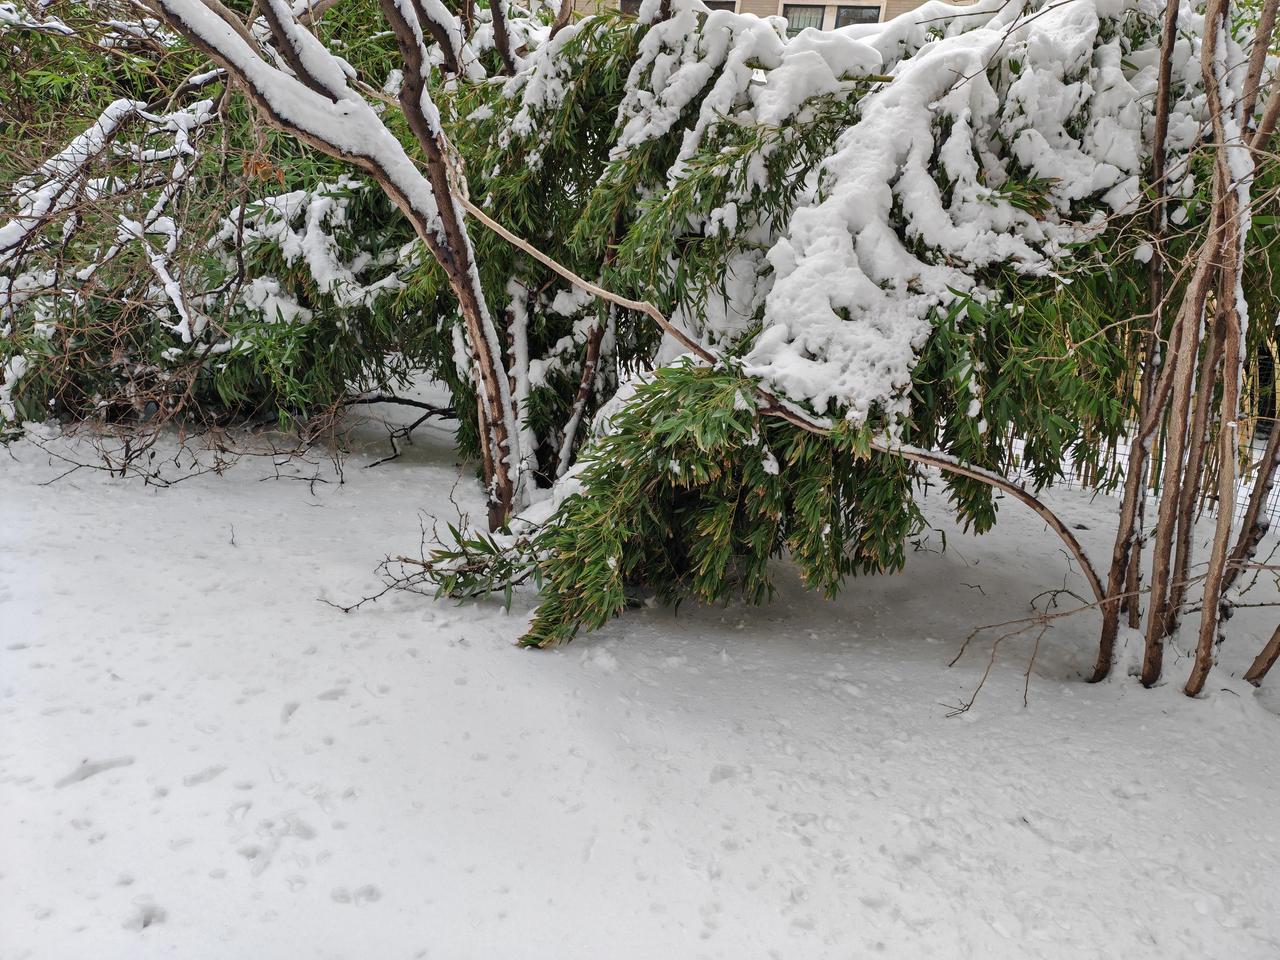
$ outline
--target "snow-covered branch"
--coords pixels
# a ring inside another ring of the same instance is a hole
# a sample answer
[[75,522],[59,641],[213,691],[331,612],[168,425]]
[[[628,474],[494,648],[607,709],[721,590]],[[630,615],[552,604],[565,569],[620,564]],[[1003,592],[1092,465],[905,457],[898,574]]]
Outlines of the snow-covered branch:
[[455,175],[447,159],[439,116],[426,87],[429,62],[419,9],[437,26],[441,9],[413,0],[383,0],[383,8],[407,64],[400,102],[426,157],[425,176],[365,98],[351,88],[344,64],[301,24],[286,0],[264,0],[261,9],[287,67],[270,62],[248,36],[249,30],[215,0],[150,0],[169,25],[229,70],[272,123],[330,155],[353,163],[376,180],[406,215],[443,268],[460,303],[483,403],[492,524],[499,525],[511,510],[517,492],[518,434],[500,343],[481,289],[466,228],[452,194]]

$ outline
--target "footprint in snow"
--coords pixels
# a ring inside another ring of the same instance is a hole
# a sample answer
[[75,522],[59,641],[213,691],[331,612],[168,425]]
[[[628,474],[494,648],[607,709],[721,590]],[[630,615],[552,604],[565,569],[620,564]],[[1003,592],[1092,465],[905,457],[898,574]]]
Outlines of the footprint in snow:
[[336,887],[331,894],[332,899],[338,903],[351,903],[357,906],[363,903],[371,903],[380,900],[382,895],[380,889],[376,886],[371,884],[362,886],[353,891],[345,887]]
[[164,909],[150,901],[139,904],[137,911],[124,922],[125,929],[140,931],[164,921],[167,915]]
[[216,765],[207,768],[197,773],[184,777],[183,782],[184,786],[190,787],[202,784],[213,780],[226,770],[226,766]]
[[736,778],[738,774],[738,768],[729,764],[718,764],[711,769],[709,777],[709,782],[714,784],[719,782]]
[[83,761],[77,769],[61,779],[54,784],[55,788],[62,788],[74,783],[79,782],[101,773],[121,767],[132,765],[135,759],[131,756],[124,756],[98,761]]
[[590,664],[604,673],[614,673],[618,667],[618,660],[613,654],[603,647],[592,647],[583,655],[582,662]]

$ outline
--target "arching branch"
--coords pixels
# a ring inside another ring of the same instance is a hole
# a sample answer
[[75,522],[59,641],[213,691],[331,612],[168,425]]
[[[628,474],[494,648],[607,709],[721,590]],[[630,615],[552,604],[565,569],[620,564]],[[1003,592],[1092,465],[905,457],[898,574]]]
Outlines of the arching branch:
[[[1098,603],[1104,603],[1106,595],[1096,571],[1083,547],[1064,522],[1026,488],[995,473],[939,453],[908,445],[872,439],[871,446],[878,452],[934,467],[942,471],[970,478],[1007,493],[1037,513],[1063,541],[1077,561]],[[575,285],[615,305],[644,314],[687,349],[710,364],[722,360],[669,319],[654,304],[621,296],[581,277],[502,226],[467,198],[461,200],[466,210],[513,245]],[[828,435],[833,427],[830,421],[810,414],[761,387],[756,388],[761,411],[767,415],[779,417],[806,431],[821,435]]]

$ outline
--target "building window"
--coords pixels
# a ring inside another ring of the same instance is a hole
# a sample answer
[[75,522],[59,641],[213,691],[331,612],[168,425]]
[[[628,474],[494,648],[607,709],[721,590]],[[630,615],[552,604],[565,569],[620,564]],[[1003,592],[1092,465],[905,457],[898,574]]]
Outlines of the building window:
[[838,6],[836,14],[835,26],[839,28],[857,24],[877,23],[880,19],[880,6]]
[[787,22],[787,36],[792,37],[797,35],[806,28],[822,29],[825,7],[813,5],[787,5],[783,6],[783,15]]
[[704,0],[705,5],[711,10],[724,10],[732,12],[736,12],[737,3],[736,0]]

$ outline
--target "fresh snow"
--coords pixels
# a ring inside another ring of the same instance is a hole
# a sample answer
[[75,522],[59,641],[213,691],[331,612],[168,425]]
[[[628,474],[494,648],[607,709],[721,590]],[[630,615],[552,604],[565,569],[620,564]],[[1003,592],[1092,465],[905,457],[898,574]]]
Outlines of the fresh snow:
[[[1157,84],[1161,3],[1151,0],[987,0],[962,6],[933,2],[885,23],[785,37],[783,20],[707,10],[700,0],[670,0],[670,14],[644,33],[619,107],[614,161],[662,137],[677,139],[681,146],[666,176],[672,188],[688,175],[688,161],[707,146],[707,132],[726,122],[784,128],[805,121],[817,97],[857,97],[858,113],[802,188],[788,223],[740,222],[738,205],[760,190],[766,169],[762,162],[720,208],[690,220],[691,229],[708,234],[741,230],[744,249],[727,272],[724,295],[681,306],[675,318],[714,345],[762,327],[743,355],[745,371],[790,400],[861,423],[878,419],[893,432],[910,413],[910,384],[918,353],[941,314],[963,296],[985,302],[1000,293],[983,278],[998,270],[1049,278],[1068,268],[1080,244],[1099,235],[1111,217],[1135,211]],[[1170,186],[1187,196],[1195,187],[1184,160],[1205,117],[1197,34],[1204,16],[1184,0],[1178,19],[1186,35],[1175,47],[1169,140]],[[561,31],[503,89],[520,103],[510,131],[535,136],[539,119],[566,94],[574,66],[567,45],[582,25]],[[1245,50],[1223,34],[1224,102],[1238,101]],[[1029,182],[1046,209],[1030,211],[1017,197]],[[660,4],[646,1],[638,18],[657,20]],[[545,146],[534,143],[529,162],[539,165]]]
[[[968,9],[944,6],[907,16],[848,42],[877,47],[893,80],[863,100],[859,121],[843,133],[836,150],[823,164],[823,190],[794,213],[787,231],[767,254],[776,277],[765,301],[764,330],[748,355],[746,369],[792,399],[809,401],[819,413],[835,405],[859,423],[881,408],[894,420],[909,415],[910,372],[938,314],[960,294],[986,296],[974,277],[999,264],[1027,275],[1050,275],[1068,245],[1097,233],[1102,215],[1076,207],[1088,199],[1109,212],[1128,212],[1138,194],[1145,103],[1153,98],[1155,65],[1141,71],[1122,65],[1128,50],[1122,37],[1103,39],[1107,27],[1119,33],[1127,21],[1151,13],[1142,0],[1024,3],[986,1]],[[1017,175],[1042,180],[1055,214],[1038,217],[1018,208],[999,189]],[[914,55],[895,61],[890,56],[903,48]],[[929,36],[930,16],[944,37]]]
[[[976,689],[999,631],[982,635],[953,669],[946,666],[973,627],[1025,616],[1032,596],[1060,585],[1083,589],[1043,524],[1006,499],[996,533],[973,539],[954,529],[937,488],[924,503],[936,530],[920,543],[903,575],[853,580],[835,603],[805,592],[782,564],[779,601],[765,608],[643,608],[559,651],[515,649],[533,597],[518,591],[510,615],[493,603],[465,606],[397,593],[347,616],[317,598],[346,603],[379,586],[370,569],[387,553],[417,552],[420,511],[453,521],[456,504],[483,517],[480,486],[457,467],[447,431],[421,428],[402,458],[365,469],[387,451],[384,430],[373,424],[354,434],[341,485],[332,464],[245,459],[221,476],[196,476],[165,490],[83,469],[48,485],[69,466],[25,440],[0,462],[0,949],[3,959],[290,958],[888,958],[1266,960],[1280,955],[1279,686],[1257,690],[1235,679],[1272,630],[1274,611],[1241,609],[1203,700],[1181,696],[1188,659],[1171,651],[1164,686],[1147,692],[1122,671],[1102,686],[1084,684],[1097,625],[1092,612],[1062,620],[1040,640],[1023,707],[1024,674],[1036,635],[1005,639],[973,710],[947,716]],[[1109,548],[1115,503],[1072,491],[1048,496],[1099,560]],[[84,441],[47,440],[50,451],[92,459]]]

